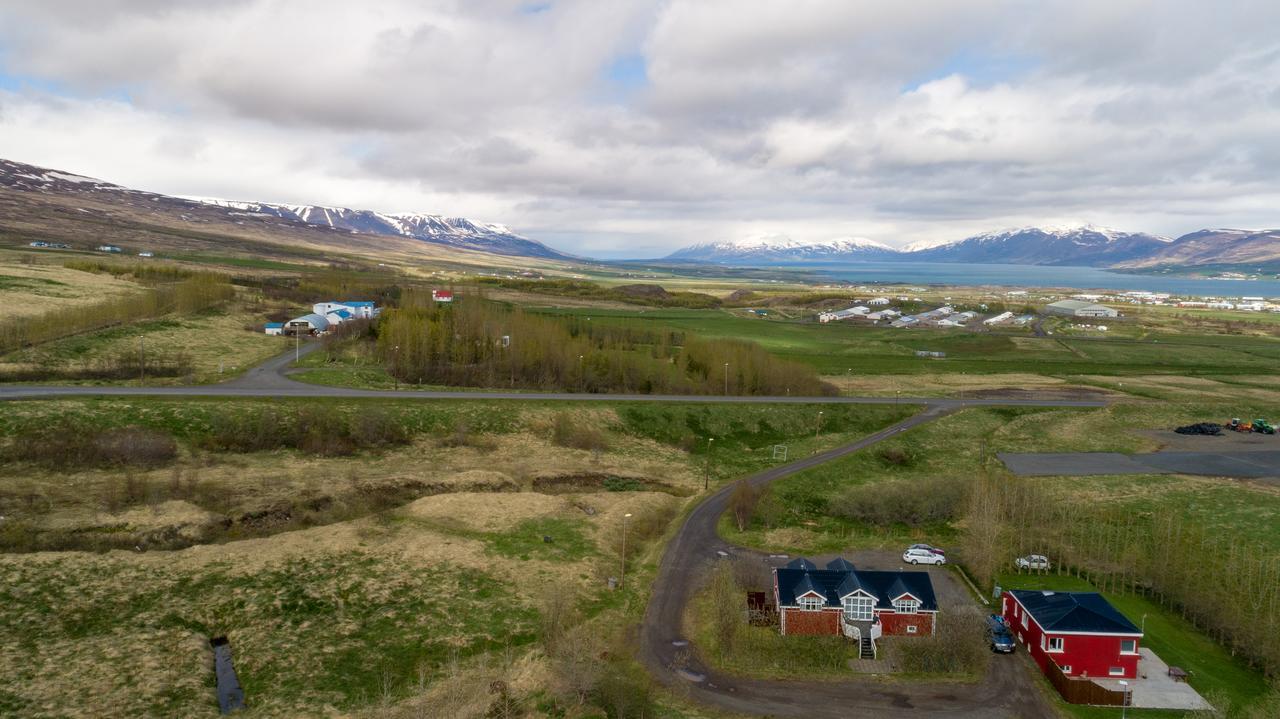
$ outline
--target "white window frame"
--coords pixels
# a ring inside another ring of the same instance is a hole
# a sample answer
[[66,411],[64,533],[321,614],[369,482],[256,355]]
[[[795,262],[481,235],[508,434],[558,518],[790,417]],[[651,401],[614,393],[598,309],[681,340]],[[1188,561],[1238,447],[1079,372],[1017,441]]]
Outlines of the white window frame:
[[1125,672],[1124,667],[1119,667],[1114,666],[1109,667],[1108,676],[1124,676]]
[[1062,665],[1060,668],[1062,672],[1066,675],[1070,675],[1072,672],[1072,665]]
[[912,598],[904,599],[901,598],[893,600],[892,604],[895,612],[901,614],[914,614],[918,613],[921,604],[919,600]]
[[855,594],[844,597],[842,601],[844,616],[851,621],[871,621],[874,617],[874,606],[875,602],[873,598],[862,594]]
[[[1121,639],[1120,653],[1126,655],[1135,655],[1139,654],[1138,650],[1137,639]],[[1126,643],[1131,644],[1133,648],[1130,650],[1126,650],[1125,647]]]
[[916,625],[906,625],[906,633],[911,634],[916,634],[918,630]]
[[821,610],[824,603],[824,601],[817,597],[809,596],[799,597],[797,601],[802,611],[812,612]]
[[1050,653],[1060,653],[1064,652],[1065,642],[1064,637],[1048,637],[1044,649]]

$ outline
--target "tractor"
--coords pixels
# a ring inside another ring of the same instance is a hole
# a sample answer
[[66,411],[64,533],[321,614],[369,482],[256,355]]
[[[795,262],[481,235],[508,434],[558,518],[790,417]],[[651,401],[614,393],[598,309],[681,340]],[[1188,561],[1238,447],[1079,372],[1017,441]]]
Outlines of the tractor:
[[1225,428],[1238,432],[1247,433],[1252,431],[1252,424],[1248,422],[1244,422],[1238,418],[1232,418]]
[[1258,433],[1270,435],[1276,434],[1276,427],[1264,419],[1255,419],[1252,423],[1252,431]]

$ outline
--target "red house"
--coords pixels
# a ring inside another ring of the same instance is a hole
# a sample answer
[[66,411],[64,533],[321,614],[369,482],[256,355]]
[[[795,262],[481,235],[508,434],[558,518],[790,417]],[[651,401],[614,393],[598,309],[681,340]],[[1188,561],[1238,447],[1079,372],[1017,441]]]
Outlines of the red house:
[[436,290],[432,289],[432,297],[435,302],[442,303],[449,303],[453,302],[454,294],[452,291],[440,290]]
[[859,570],[842,558],[835,559],[822,569],[802,557],[774,570],[774,594],[779,613],[780,632],[784,635],[841,635],[863,641],[864,645],[881,635],[926,635],[933,633],[938,609],[929,573],[922,571],[879,571]]
[[1138,676],[1139,647],[1142,631],[1097,593],[1011,590],[1002,594],[1002,614],[1011,631],[1024,646],[1043,672],[1048,673],[1050,662],[1060,668],[1064,675],[1075,677],[1131,679]]

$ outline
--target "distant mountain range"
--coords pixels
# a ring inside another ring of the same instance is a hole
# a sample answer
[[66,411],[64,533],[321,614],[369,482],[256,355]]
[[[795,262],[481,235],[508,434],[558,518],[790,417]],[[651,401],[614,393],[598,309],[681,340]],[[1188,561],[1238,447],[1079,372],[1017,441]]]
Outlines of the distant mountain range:
[[385,214],[367,210],[309,205],[291,205],[246,201],[176,197],[134,190],[97,179],[6,160],[0,160],[0,188],[67,197],[81,196],[135,209],[144,208],[150,215],[162,211],[189,222],[223,222],[243,225],[247,218],[286,225],[302,225],[362,235],[378,235],[417,240],[431,244],[501,255],[568,260],[577,259],[514,232],[502,225],[479,223],[463,218],[417,213]]
[[1175,239],[1139,232],[1127,232],[1090,225],[1063,227],[1027,227],[980,234],[952,242],[930,245],[914,245],[898,250],[864,238],[844,238],[815,242],[800,242],[780,235],[760,236],[734,241],[698,244],[677,251],[664,259],[740,265],[780,262],[829,261],[869,261],[971,263],[1078,266],[1117,268],[1190,268],[1209,265],[1266,266],[1280,264],[1280,230],[1201,230]]
[[670,255],[665,259],[705,261],[733,264],[739,262],[824,260],[837,260],[855,257],[862,259],[890,259],[900,254],[888,246],[868,239],[854,237],[838,238],[820,242],[800,242],[781,235],[758,235],[740,240],[700,244],[684,248]]

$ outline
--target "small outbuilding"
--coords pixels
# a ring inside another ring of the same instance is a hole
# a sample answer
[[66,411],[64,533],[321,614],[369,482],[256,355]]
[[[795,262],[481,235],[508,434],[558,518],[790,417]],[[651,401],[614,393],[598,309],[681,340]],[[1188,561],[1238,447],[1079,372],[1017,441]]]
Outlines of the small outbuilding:
[[282,334],[284,330],[284,323],[280,322],[269,322],[264,325],[264,331],[266,335],[278,336]]

